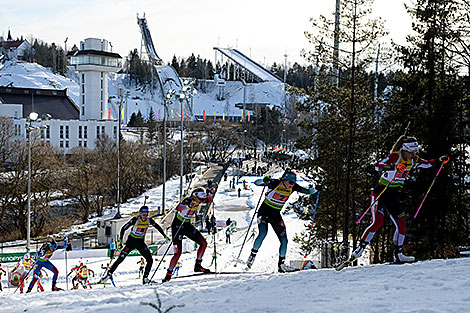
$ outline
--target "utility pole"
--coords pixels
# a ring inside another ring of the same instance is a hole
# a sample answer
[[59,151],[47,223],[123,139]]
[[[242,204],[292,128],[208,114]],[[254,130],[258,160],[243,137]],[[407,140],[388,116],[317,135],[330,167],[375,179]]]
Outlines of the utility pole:
[[378,68],[379,60],[380,48],[380,44],[379,44],[377,52],[376,63],[375,74],[375,78],[374,95],[374,101],[377,102],[378,92]]

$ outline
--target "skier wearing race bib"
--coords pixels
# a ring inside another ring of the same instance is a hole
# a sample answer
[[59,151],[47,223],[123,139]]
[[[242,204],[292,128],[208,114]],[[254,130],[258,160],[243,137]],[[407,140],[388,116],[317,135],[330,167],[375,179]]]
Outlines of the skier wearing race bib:
[[94,271],[88,268],[87,265],[83,264],[81,264],[79,270],[79,281],[83,288],[86,289],[89,285],[90,289],[92,288],[90,283],[88,279],[89,278],[89,274],[92,274],[94,278],[94,275],[95,277]]
[[[419,145],[416,138],[401,136],[394,145],[391,152],[387,157],[376,164],[376,170],[382,173],[372,193],[372,202],[380,195],[377,201],[371,209],[372,215],[372,223],[364,232],[359,245],[356,250],[352,253],[348,262],[352,262],[361,256],[366,246],[372,239],[377,231],[382,226],[385,212],[387,212],[392,220],[396,228],[393,239],[394,248],[393,255],[394,262],[399,263],[412,262],[416,259],[412,256],[407,256],[403,254],[403,246],[405,238],[406,222],[404,209],[398,198],[398,194],[402,187],[411,170],[415,168],[428,168],[436,166],[439,164],[438,160],[424,160],[418,156],[419,149]],[[442,162],[449,157],[443,156],[438,159]]]
[[57,287],[56,283],[58,276],[58,270],[49,260],[52,256],[55,251],[59,249],[64,249],[71,248],[67,241],[65,241],[64,245],[58,245],[54,239],[51,240],[43,244],[41,248],[37,252],[34,257],[36,260],[36,264],[35,268],[33,272],[33,279],[28,287],[27,293],[31,292],[34,285],[40,278],[41,274],[40,273],[43,267],[53,272],[52,285],[52,291],[58,291],[63,289]]
[[139,211],[139,215],[134,217],[121,227],[119,240],[122,241],[125,232],[128,228],[132,228],[124,247],[121,251],[116,261],[112,265],[106,275],[102,277],[101,282],[103,282],[110,278],[117,268],[131,251],[137,249],[142,256],[146,259],[147,263],[143,277],[143,284],[149,283],[148,276],[153,263],[151,253],[148,247],[145,243],[145,235],[149,227],[152,226],[158,230],[166,240],[169,240],[162,229],[153,219],[149,217],[149,208],[146,206],[142,206]]
[[207,273],[211,271],[201,266],[202,258],[207,246],[207,242],[200,232],[191,224],[190,219],[198,212],[200,203],[208,203],[212,201],[215,189],[204,190],[203,188],[196,188],[191,194],[191,196],[185,198],[177,207],[175,217],[172,223],[172,233],[175,252],[170,262],[166,275],[163,280],[164,283],[171,279],[173,271],[182,253],[182,239],[185,236],[199,244],[196,261],[194,269],[195,272],[202,272]]
[[268,176],[254,182],[259,186],[266,186],[268,190],[265,194],[265,198],[258,211],[258,223],[259,233],[254,242],[252,250],[247,262],[248,268],[251,268],[257,253],[268,231],[268,224],[272,224],[271,225],[279,239],[280,243],[278,267],[278,272],[285,272],[291,269],[284,263],[287,249],[287,237],[285,225],[281,215],[281,210],[293,192],[298,192],[306,194],[314,194],[318,191],[314,187],[306,188],[302,187],[296,183],[296,174],[291,170],[287,169],[280,179],[272,179]]
[[23,257],[17,264],[13,270],[11,271],[12,273],[19,272],[21,275],[19,279],[20,279],[20,283],[19,287],[20,293],[23,293],[24,286],[26,282],[27,277],[26,276],[33,267],[35,262],[28,252],[23,256]]

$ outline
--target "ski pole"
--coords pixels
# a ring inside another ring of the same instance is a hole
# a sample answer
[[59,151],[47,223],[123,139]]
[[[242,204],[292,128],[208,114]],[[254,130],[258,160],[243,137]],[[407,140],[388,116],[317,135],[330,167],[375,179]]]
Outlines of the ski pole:
[[[65,260],[66,272],[65,270],[66,274],[68,272],[67,257],[67,250],[65,250]],[[66,276],[66,290],[68,290],[68,276]]]
[[400,172],[401,171],[396,171],[396,172],[393,178],[388,183],[382,191],[375,199],[370,205],[360,218],[356,223],[357,224],[360,222],[369,210],[378,200],[381,196],[387,189],[389,186],[394,180]]
[[144,203],[143,206],[147,205],[146,204],[146,202],[149,197],[147,194],[144,199]]
[[449,160],[449,156],[447,159],[443,161],[439,169],[426,193],[421,203],[414,216],[415,220],[425,200],[434,184],[437,177],[442,169],[445,163],[446,164]]
[[317,192],[317,196],[313,215],[310,229],[312,229],[314,224],[316,212],[317,210],[319,200],[319,196],[320,192],[318,190]]
[[239,259],[245,243],[250,229],[251,229],[252,224],[255,217],[257,213],[259,206],[261,200],[264,194],[264,191],[266,187],[266,184],[263,188],[262,192],[259,199],[257,206],[250,223],[248,228],[243,242],[241,247],[240,251],[236,260],[238,260]]
[[[320,192],[318,190],[317,192],[316,202],[315,205],[312,220],[310,227],[310,232],[308,242],[310,242],[312,234],[312,230],[314,225],[315,217],[319,200],[319,196]],[[308,257],[307,256],[311,251],[304,255],[304,258]]]
[[173,242],[175,238],[177,238],[179,232],[182,227],[187,220],[190,220],[186,218],[185,218],[183,222],[178,228],[169,245],[162,257],[162,258],[156,268],[150,279],[151,282],[153,278],[160,266],[169,250],[172,245]]

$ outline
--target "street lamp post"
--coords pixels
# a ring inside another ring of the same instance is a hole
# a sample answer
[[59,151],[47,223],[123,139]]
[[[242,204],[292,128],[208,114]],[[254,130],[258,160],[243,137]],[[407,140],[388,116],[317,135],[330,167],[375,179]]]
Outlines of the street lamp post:
[[183,126],[184,115],[183,102],[184,98],[185,100],[185,96],[184,92],[181,92],[179,96],[180,103],[181,107],[181,117],[180,144],[180,200],[182,199],[183,193],[183,137],[184,133]]
[[39,122],[44,120],[48,120],[52,117],[48,114],[43,114],[40,119],[37,112],[31,112],[27,119],[27,126],[26,128],[28,144],[28,172],[27,195],[27,228],[26,249],[28,253],[30,250],[30,245],[31,223],[31,132],[34,130],[38,130],[42,129],[47,128],[47,125],[37,126],[33,126],[32,122],[36,121]]
[[163,128],[163,174],[162,195],[162,214],[164,214],[165,210],[165,197],[166,189],[165,191],[166,179],[166,143],[167,139],[166,138],[167,134],[166,129],[166,121],[168,114],[168,105],[172,104],[171,103],[171,100],[173,96],[176,91],[171,89],[165,94],[164,107]]
[[116,219],[121,218],[120,209],[120,199],[121,201],[120,194],[120,141],[121,125],[122,103],[124,95],[124,88],[120,87],[118,89],[119,104],[117,120],[118,118],[118,122],[117,139],[116,137],[117,144],[116,142],[117,148],[117,200],[116,198],[117,204],[117,212],[115,216],[113,217]]

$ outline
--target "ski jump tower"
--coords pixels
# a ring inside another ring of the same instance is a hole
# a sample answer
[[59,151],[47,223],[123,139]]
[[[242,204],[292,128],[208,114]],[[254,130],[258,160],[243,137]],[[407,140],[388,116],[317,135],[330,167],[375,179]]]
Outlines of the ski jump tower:
[[145,14],[141,19],[137,14],[137,22],[139,26],[142,36],[142,42],[145,47],[149,60],[154,67],[156,71],[158,80],[158,85],[161,92],[163,99],[165,99],[166,95],[169,90],[174,90],[179,91],[182,89],[183,85],[181,80],[175,69],[171,66],[164,66],[161,58],[157,55],[152,39],[145,16]]

